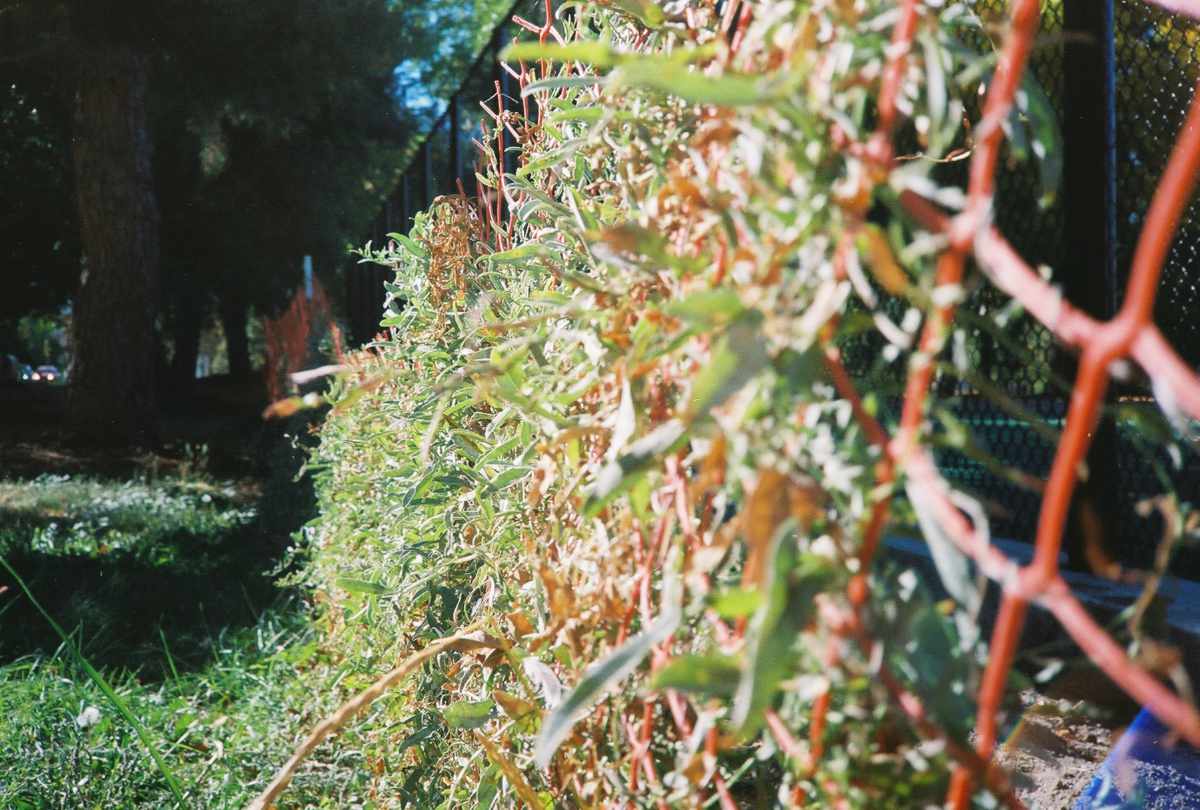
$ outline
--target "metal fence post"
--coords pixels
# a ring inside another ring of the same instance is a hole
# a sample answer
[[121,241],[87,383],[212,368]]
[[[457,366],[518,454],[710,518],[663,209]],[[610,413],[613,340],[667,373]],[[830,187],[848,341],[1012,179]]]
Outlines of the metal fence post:
[[459,113],[459,96],[457,92],[450,97],[448,114],[449,138],[449,154],[450,176],[447,180],[447,193],[454,193],[456,186],[456,180],[462,176],[462,170],[460,148],[461,135]]
[[430,136],[425,138],[422,143],[420,149],[420,163],[423,168],[424,186],[424,199],[426,208],[431,204],[435,195],[435,186],[433,177],[432,158],[430,143],[432,138],[432,130]]
[[[1115,70],[1113,0],[1064,0],[1063,179],[1065,255],[1062,279],[1065,296],[1094,317],[1107,318],[1114,313],[1118,296],[1116,265]],[[1118,549],[1113,532],[1116,512],[1127,506],[1119,489],[1117,471],[1117,429],[1111,416],[1102,416],[1087,458],[1088,478],[1081,485],[1073,503],[1065,543],[1071,567],[1086,568],[1089,549],[1112,556]],[[1078,365],[1074,354],[1061,353],[1057,365],[1067,379],[1073,379]]]
[[407,234],[411,227],[411,221],[412,203],[408,180],[407,173],[403,173],[400,179],[400,230]]

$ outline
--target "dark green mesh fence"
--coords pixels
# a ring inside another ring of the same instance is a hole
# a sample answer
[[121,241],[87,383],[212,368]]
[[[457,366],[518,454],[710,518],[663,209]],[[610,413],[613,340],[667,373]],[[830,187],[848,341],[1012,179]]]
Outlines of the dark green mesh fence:
[[[1002,157],[997,182],[996,224],[1023,257],[1035,266],[1046,265],[1067,294],[1104,318],[1118,307],[1145,211],[1156,188],[1200,74],[1200,26],[1138,0],[1113,0],[1112,83],[1100,71],[1094,78],[1097,99],[1112,88],[1115,128],[1106,128],[1104,110],[1094,112],[1099,130],[1083,136],[1102,138],[1110,156],[1091,169],[1100,177],[1115,174],[1115,193],[1103,215],[1113,224],[1097,221],[1093,230],[1068,223],[1069,185],[1050,206],[1038,205],[1043,190],[1036,166]],[[976,443],[965,450],[943,449],[937,453],[939,464],[954,484],[976,495],[988,507],[994,534],[1019,539],[1034,537],[1041,496],[1019,473],[1045,480],[1056,444],[1049,432],[1062,429],[1075,359],[1059,351],[1049,333],[1029,317],[1008,312],[1005,298],[986,285],[973,292],[962,310],[963,337],[956,350],[967,355],[967,380],[944,373],[936,384],[948,398],[950,415],[971,427]],[[1103,439],[1089,460],[1092,476],[1081,497],[1103,533],[1102,543],[1124,563],[1148,567],[1163,532],[1158,515],[1139,516],[1136,504],[1149,497],[1173,491],[1184,501],[1200,503],[1200,463],[1185,445],[1178,454],[1150,449],[1135,426],[1158,414],[1149,380],[1133,380],[1112,393]],[[1192,203],[1164,268],[1155,320],[1187,361],[1200,365],[1200,203]],[[1066,99],[1068,71],[1081,69],[1067,44],[1073,40],[1100,51],[1095,35],[1065,30],[1064,3],[1105,0],[1049,0],[1042,5],[1041,35],[1031,58],[1032,75],[1056,108],[1068,151],[1082,148],[1063,110],[1089,103],[1093,97]],[[905,370],[881,358],[885,342],[877,333],[867,333],[845,345],[846,361],[868,388],[895,403]],[[1008,5],[1004,0],[976,0],[974,7],[990,37],[1001,37]],[[1079,261],[1081,241],[1106,246],[1116,271]],[[1176,570],[1200,575],[1200,554],[1184,555]],[[965,184],[965,168],[948,167],[937,179]],[[894,301],[883,308],[898,321],[905,307]],[[993,46],[982,35],[970,44],[983,52]],[[934,413],[934,430],[944,430],[944,420]],[[1076,513],[1071,532],[1084,531]],[[978,108],[967,110],[970,120],[978,121]]]

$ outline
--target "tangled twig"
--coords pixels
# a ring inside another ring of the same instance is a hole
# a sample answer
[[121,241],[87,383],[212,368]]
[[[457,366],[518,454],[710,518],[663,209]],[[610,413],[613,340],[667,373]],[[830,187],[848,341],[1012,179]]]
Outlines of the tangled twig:
[[406,659],[398,666],[381,677],[371,685],[349,700],[316,726],[310,734],[297,748],[293,755],[279,770],[265,790],[246,806],[246,810],[270,810],[274,802],[286,788],[300,765],[322,741],[341,728],[352,718],[428,660],[443,652],[502,648],[504,643],[486,636],[479,638],[474,636],[476,624],[455,635],[439,639]]

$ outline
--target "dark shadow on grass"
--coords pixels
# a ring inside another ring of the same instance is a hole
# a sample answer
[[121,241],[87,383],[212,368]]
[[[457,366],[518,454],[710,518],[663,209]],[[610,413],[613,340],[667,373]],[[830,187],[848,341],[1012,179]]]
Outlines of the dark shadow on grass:
[[[60,550],[44,553],[16,543],[2,552],[45,608],[74,639],[84,655],[99,669],[127,669],[148,682],[199,668],[211,660],[223,629],[252,625],[266,608],[295,596],[277,586],[280,564],[295,532],[312,516],[314,508],[311,482],[294,479],[304,457],[289,437],[306,433],[304,422],[270,426],[253,440],[258,443],[261,491],[253,520],[220,531],[181,529],[163,531],[148,545],[100,554],[65,554]],[[8,578],[0,574],[0,664],[31,654],[53,654],[62,641]],[[0,509],[0,527],[27,537],[50,519],[19,510]]]
[[[256,521],[216,538],[191,536],[181,531],[160,541],[177,546],[173,562],[159,566],[132,552],[115,552],[104,556],[45,554],[24,549],[10,552],[5,556],[54,618],[74,636],[82,651],[96,666],[127,668],[150,680],[171,674],[167,650],[179,672],[201,666],[209,659],[220,628],[252,624],[264,608],[282,596],[271,575],[288,538],[266,533]],[[12,660],[28,653],[53,653],[61,641],[24,596],[11,587],[0,599],[0,661]],[[7,516],[0,510],[0,522]]]

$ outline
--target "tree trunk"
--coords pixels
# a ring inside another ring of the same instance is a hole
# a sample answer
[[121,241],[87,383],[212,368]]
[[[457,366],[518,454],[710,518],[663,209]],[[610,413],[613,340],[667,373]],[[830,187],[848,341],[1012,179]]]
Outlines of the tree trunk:
[[251,372],[247,333],[247,307],[242,301],[236,298],[225,297],[221,302],[220,313],[226,344],[230,373],[234,378],[247,378]]
[[93,437],[119,441],[151,440],[156,433],[155,369],[157,349],[155,321],[158,308],[159,220],[151,166],[151,143],[146,120],[147,64],[145,57],[121,47],[99,47],[79,53],[80,75],[75,106],[73,151],[84,258],[80,286],[73,313],[73,350],[68,397],[68,418],[75,428]]

